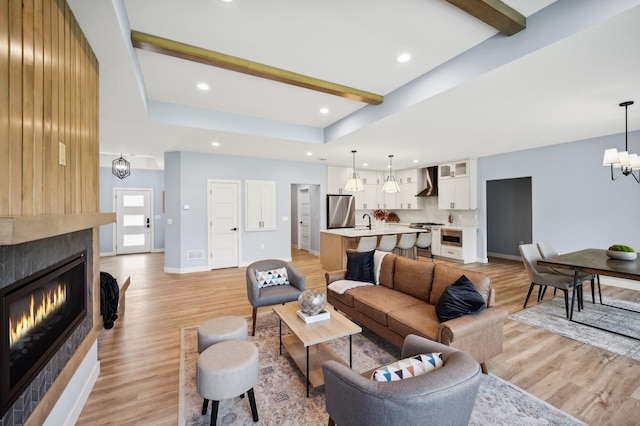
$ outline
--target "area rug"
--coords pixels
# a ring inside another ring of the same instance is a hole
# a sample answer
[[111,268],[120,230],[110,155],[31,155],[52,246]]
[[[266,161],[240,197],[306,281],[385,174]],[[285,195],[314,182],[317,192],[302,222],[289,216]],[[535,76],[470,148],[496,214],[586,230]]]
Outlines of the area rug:
[[[259,417],[259,423],[253,423],[248,398],[235,398],[219,402],[218,425],[312,425],[326,426],[328,418],[325,408],[324,386],[311,390],[310,397],[306,398],[305,378],[283,349],[283,355],[279,355],[278,320],[274,313],[259,316],[256,337],[248,336],[259,348],[260,366],[259,380],[254,388]],[[472,425],[585,425],[583,423],[513,385],[493,375],[484,375],[470,423]],[[209,424],[211,408],[206,415],[201,415],[202,397],[198,394],[195,379],[195,366],[197,358],[197,327],[186,327],[181,329],[181,343],[179,405],[179,426],[204,426]],[[380,365],[395,361],[401,355],[399,350],[365,328],[362,334],[353,335],[353,368],[357,371],[366,371]],[[344,359],[348,359],[348,338],[340,338],[331,343],[332,347]]]
[[[640,340],[637,340],[570,321],[566,317],[563,297],[557,297],[546,302],[535,305],[513,314],[508,318],[536,327],[624,356],[640,361]],[[628,335],[640,338],[640,304],[603,296],[603,305],[585,300],[584,309],[579,312],[574,308],[573,319],[582,323],[594,325]],[[618,309],[607,305],[614,305],[625,309]],[[627,310],[638,311],[631,312]]]

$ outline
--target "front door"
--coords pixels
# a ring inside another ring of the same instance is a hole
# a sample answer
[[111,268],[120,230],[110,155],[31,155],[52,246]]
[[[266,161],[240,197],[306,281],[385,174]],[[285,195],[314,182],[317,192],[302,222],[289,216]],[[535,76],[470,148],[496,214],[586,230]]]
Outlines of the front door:
[[152,189],[116,189],[115,194],[116,216],[116,254],[146,253],[151,252],[151,240],[152,210],[151,206],[152,194]]
[[211,269],[234,267],[239,266],[239,220],[238,216],[239,210],[239,192],[240,182],[235,181],[209,180],[208,185],[209,251],[208,264]]

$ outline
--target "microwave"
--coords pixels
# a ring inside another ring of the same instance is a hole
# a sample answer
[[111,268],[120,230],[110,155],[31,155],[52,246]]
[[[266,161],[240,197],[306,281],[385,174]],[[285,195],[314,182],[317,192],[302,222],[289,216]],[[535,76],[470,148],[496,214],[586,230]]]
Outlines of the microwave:
[[462,230],[441,229],[441,245],[447,246],[462,247]]

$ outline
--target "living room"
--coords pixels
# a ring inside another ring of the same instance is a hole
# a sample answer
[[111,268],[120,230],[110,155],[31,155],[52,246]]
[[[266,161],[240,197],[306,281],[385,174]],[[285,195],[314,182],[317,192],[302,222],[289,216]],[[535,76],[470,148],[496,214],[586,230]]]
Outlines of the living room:
[[[235,313],[242,316],[248,315],[249,306],[243,298],[244,293],[226,288],[245,284],[240,273],[227,271],[229,277],[224,279],[224,271],[192,272],[207,269],[206,261],[194,263],[183,256],[187,250],[206,248],[206,179],[238,180],[257,179],[275,181],[277,186],[277,217],[281,223],[268,239],[259,233],[244,232],[241,236],[240,269],[252,261],[266,257],[291,259],[296,251],[292,249],[290,220],[291,212],[291,185],[311,184],[326,187],[326,165],[318,161],[297,161],[273,158],[285,151],[294,151],[291,144],[285,143],[267,157],[248,157],[228,150],[218,154],[192,151],[179,145],[160,154],[163,170],[149,171],[134,165],[131,176],[119,182],[102,167],[99,178],[98,152],[120,150],[124,146],[103,149],[103,145],[129,131],[134,135],[123,139],[128,153],[135,151],[135,138],[152,140],[161,133],[174,133],[168,124],[161,124],[141,137],[141,129],[149,130],[147,119],[137,112],[140,128],[131,128],[128,124],[116,123],[107,115],[114,111],[100,111],[100,138],[95,125],[89,133],[92,144],[67,145],[67,162],[79,168],[80,159],[87,159],[85,166],[94,170],[74,170],[74,180],[61,173],[59,189],[57,182],[50,179],[52,166],[41,169],[39,165],[55,159],[55,167],[59,165],[58,148],[46,132],[47,155],[43,156],[22,142],[22,137],[29,139],[29,135],[6,124],[1,129],[5,141],[21,139],[19,144],[14,142],[6,150],[4,168],[6,175],[2,208],[3,224],[16,220],[25,227],[33,226],[33,222],[25,223],[23,216],[34,216],[82,214],[95,215],[94,220],[85,223],[86,229],[92,230],[87,246],[92,247],[93,271],[101,270],[103,264],[118,268],[112,261],[128,262],[124,259],[99,258],[99,253],[110,251],[102,249],[102,234],[110,232],[112,207],[108,196],[114,187],[147,187],[144,176],[151,173],[160,174],[164,185],[159,191],[166,191],[166,212],[161,209],[161,193],[156,193],[158,227],[164,230],[163,238],[158,237],[154,250],[165,252],[149,254],[154,270],[139,273],[138,288],[132,283],[127,314],[111,333],[101,332],[101,348],[94,347],[95,356],[107,365],[108,354],[100,351],[113,339],[129,330],[134,339],[144,340],[144,335],[135,333],[128,325],[143,320],[146,307],[145,297],[152,297],[154,281],[187,289],[189,294],[170,315],[182,316],[179,326],[194,325],[214,315],[225,313]],[[607,124],[596,132],[584,128],[593,121],[578,113],[569,113],[563,108],[557,109],[558,120],[582,129],[577,133],[565,134],[556,129],[553,122],[547,123],[545,131],[556,135],[545,142],[548,146],[510,144],[506,141],[490,153],[476,154],[467,146],[453,147],[447,152],[433,152],[433,156],[424,160],[425,164],[477,155],[479,168],[478,187],[479,196],[478,221],[478,259],[488,259],[485,192],[486,182],[527,176],[532,178],[532,224],[534,239],[553,241],[562,253],[588,247],[605,248],[614,243],[623,242],[634,247],[640,246],[640,234],[633,215],[638,205],[638,198],[629,195],[637,183],[630,177],[623,177],[612,183],[609,168],[602,166],[601,158],[605,149],[612,147],[622,148],[624,141],[623,113],[617,105],[622,101],[638,98],[637,80],[628,85],[624,77],[606,76],[607,84],[590,83],[601,96],[591,104]],[[166,386],[167,400],[155,400],[155,410],[161,414],[163,403],[168,405],[165,416],[149,422],[171,424],[175,421],[173,400],[177,398],[174,381],[178,376],[176,364],[178,358],[177,323],[171,322],[172,332],[164,329],[154,338],[167,343],[167,358],[154,367],[175,369],[170,378],[171,384]],[[607,25],[618,27],[623,34],[633,38],[638,15],[637,2],[612,2]],[[16,88],[23,84],[13,79],[15,68],[7,66],[0,75],[4,84],[15,89],[4,91],[15,95],[3,97],[2,105],[14,112]],[[512,294],[505,284],[497,293],[511,298],[513,310],[522,302],[528,284],[526,276],[514,272],[520,281],[513,287],[518,290]],[[609,46],[610,55],[603,55],[606,49],[597,51],[602,55],[599,60],[620,63],[631,69],[638,59],[635,55],[617,52],[613,46]],[[205,283],[212,279],[223,282],[217,290],[229,290],[229,294],[212,305],[192,306],[203,300],[211,289]],[[640,117],[632,106],[629,111],[629,140],[632,152],[639,135],[637,130]],[[312,287],[322,288],[322,270],[309,259],[309,267],[306,272]],[[117,386],[127,386],[125,381],[110,383],[102,377],[94,392],[118,393]],[[339,142],[342,159],[335,158],[333,165],[349,165],[351,147],[344,142]],[[3,32],[19,15],[16,8],[7,4]],[[626,395],[617,407],[623,412],[634,402],[627,397],[637,392],[628,385]],[[98,56],[101,79],[117,72]],[[98,16],[103,5],[88,3],[83,6],[71,1],[80,14],[95,6]],[[530,68],[524,60],[521,64],[505,67],[503,72],[520,72]],[[537,334],[515,327],[504,331],[533,338]],[[384,162],[388,153],[385,146],[372,154]],[[201,292],[191,290],[187,284],[203,279]],[[153,376],[143,374],[140,378],[149,388],[154,386]],[[610,293],[634,299],[634,294],[611,288]],[[496,362],[490,369],[496,372],[514,367]],[[482,104],[489,96],[480,91],[475,94],[476,104]],[[588,42],[597,32],[577,37],[576,44]],[[109,350],[129,352],[141,349],[132,342],[130,349],[116,347]],[[136,418],[143,423],[149,412],[141,407]],[[53,209],[48,194],[62,194]],[[104,22],[111,23],[115,20],[116,12],[104,15]],[[447,111],[454,116],[462,105],[452,104]],[[410,168],[412,156],[406,155],[406,162],[399,168]],[[536,105],[540,110],[553,110],[553,104]],[[71,233],[76,231],[75,224],[60,226]],[[161,297],[171,304],[171,289]],[[74,89],[74,97],[86,92],[83,87]],[[630,362],[625,368],[635,371],[638,363]],[[109,8],[123,7],[124,3],[115,1]],[[21,244],[23,240],[13,238],[7,244]],[[130,361],[129,368],[141,368],[141,364]],[[43,99],[36,86],[34,100]],[[15,163],[29,164],[17,172]],[[148,278],[151,272],[161,274],[162,278]],[[567,2],[560,1],[556,7],[571,7]],[[126,265],[120,272],[134,269],[136,265]],[[558,348],[557,355],[564,358],[568,355]],[[584,419],[593,419],[585,408]],[[89,36],[87,46],[93,47],[94,41]],[[251,152],[242,141],[239,148]],[[417,151],[421,145],[414,142],[412,150]],[[44,8],[51,13],[55,6],[49,5]],[[531,20],[531,27],[535,29],[535,13]],[[616,377],[624,377],[624,373],[617,369]],[[86,338],[96,340],[95,331]],[[21,120],[28,121],[28,115],[19,115]],[[366,145],[361,145],[360,152],[367,152]],[[338,126],[327,132],[339,133]],[[65,93],[64,84],[60,84],[60,93]],[[237,136],[228,138],[230,146],[234,141]],[[166,219],[172,219],[173,225],[168,227]],[[112,412],[119,409],[110,402]],[[101,202],[107,193],[107,205]],[[35,228],[47,228],[41,222]],[[254,141],[252,136],[246,136],[246,141]],[[45,231],[41,236],[48,237],[52,235]],[[374,167],[382,169],[387,166],[380,164]],[[519,105],[509,107],[517,112]],[[96,41],[96,49],[100,49],[100,41]],[[527,383],[519,383],[526,391]],[[523,105],[522,114],[529,114]],[[587,348],[581,356],[591,353]],[[129,394],[128,401],[137,399]],[[181,272],[177,276],[166,272]],[[36,72],[35,81],[42,77]],[[593,26],[601,21],[591,20]],[[17,123],[12,115],[11,125]],[[535,370],[541,374],[545,367]],[[155,350],[166,350],[157,345]],[[122,403],[125,411],[128,403]],[[554,87],[545,87],[552,92]],[[158,120],[155,114],[151,121]],[[94,317],[94,326],[99,321]],[[505,279],[504,284],[513,282]],[[60,101],[64,109],[65,101]],[[93,112],[98,117],[96,107]]]

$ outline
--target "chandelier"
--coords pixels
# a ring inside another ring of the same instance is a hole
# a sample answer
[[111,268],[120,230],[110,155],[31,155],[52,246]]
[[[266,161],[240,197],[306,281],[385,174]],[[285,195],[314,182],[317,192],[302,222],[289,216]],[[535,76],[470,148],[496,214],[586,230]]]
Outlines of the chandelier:
[[[627,176],[631,175],[640,184],[640,157],[636,154],[628,154],[628,115],[627,110],[629,106],[635,103],[632,101],[624,101],[618,105],[625,108],[625,151],[619,152],[614,148],[607,149],[604,153],[603,166],[610,166],[611,172],[611,179],[616,180],[621,175]],[[620,168],[620,171],[614,176],[614,168]],[[638,176],[633,172],[638,170]]]
[[112,162],[112,174],[120,179],[124,179],[126,177],[130,175],[130,164],[127,160],[123,158],[121,153],[121,156]]

